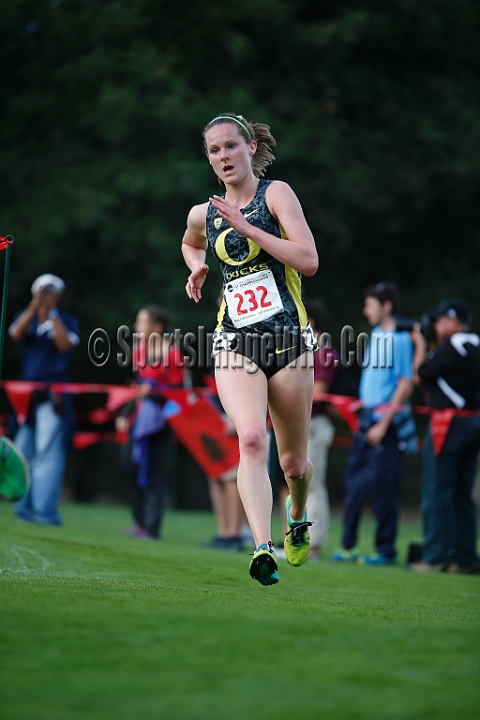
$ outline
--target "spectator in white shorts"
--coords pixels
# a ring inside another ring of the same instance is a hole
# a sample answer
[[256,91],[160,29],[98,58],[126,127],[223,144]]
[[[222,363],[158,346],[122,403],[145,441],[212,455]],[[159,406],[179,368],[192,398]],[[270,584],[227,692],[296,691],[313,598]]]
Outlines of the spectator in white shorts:
[[[313,473],[309,491],[307,503],[309,518],[313,524],[310,529],[311,544],[309,554],[309,560],[320,560],[322,548],[327,543],[330,518],[330,509],[326,478],[328,451],[333,439],[335,430],[332,422],[326,413],[328,403],[314,400],[313,405],[308,444],[308,456],[313,466]],[[314,393],[328,392],[339,370],[339,359],[336,351],[321,344],[320,337],[324,327],[325,314],[322,305],[317,301],[305,301],[305,306],[310,324],[316,335],[320,346],[319,352],[314,353]]]

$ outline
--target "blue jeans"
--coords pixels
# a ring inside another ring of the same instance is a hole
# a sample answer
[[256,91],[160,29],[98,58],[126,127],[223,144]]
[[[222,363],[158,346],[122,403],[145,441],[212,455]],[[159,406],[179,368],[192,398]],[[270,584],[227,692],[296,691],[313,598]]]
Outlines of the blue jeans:
[[15,504],[15,513],[18,519],[40,523],[58,525],[62,522],[58,512],[58,505],[61,493],[66,456],[66,452],[64,444],[63,417],[54,412],[54,407],[52,401],[45,401],[35,409],[35,421],[33,425],[25,424],[20,427],[14,439],[16,444],[24,454],[30,467],[31,479],[31,485],[29,490],[23,498]]
[[347,462],[344,475],[344,529],[342,544],[347,550],[357,545],[358,529],[365,493],[368,487],[371,491],[373,510],[377,523],[375,542],[377,552],[388,557],[396,557],[395,541],[397,533],[401,501],[401,474],[402,456],[395,428],[391,424],[380,445],[374,446],[366,441],[364,432],[355,433],[354,443]]
[[467,566],[474,563],[478,560],[476,553],[476,509],[472,497],[472,492],[475,479],[478,453],[480,449],[480,418],[467,418],[455,417],[452,422],[441,453],[435,458],[430,438],[426,439],[423,482],[422,487],[422,511],[424,527],[424,543],[423,560],[431,564],[438,564],[453,561],[460,566]]

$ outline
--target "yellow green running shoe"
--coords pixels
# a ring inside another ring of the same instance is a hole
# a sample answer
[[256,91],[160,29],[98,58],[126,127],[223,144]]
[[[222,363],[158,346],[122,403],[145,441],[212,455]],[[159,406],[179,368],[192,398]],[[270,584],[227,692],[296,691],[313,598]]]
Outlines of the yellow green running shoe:
[[289,564],[293,566],[300,566],[306,562],[309,553],[310,545],[310,538],[308,528],[312,523],[307,520],[307,513],[305,513],[303,521],[299,522],[292,521],[290,516],[291,500],[291,495],[288,495],[284,502],[288,525],[290,529],[286,534],[284,541],[284,547],[286,558]]
[[255,551],[249,566],[249,572],[252,578],[259,581],[262,585],[266,586],[275,584],[279,582],[277,559],[275,553],[273,544],[269,542],[260,545]]

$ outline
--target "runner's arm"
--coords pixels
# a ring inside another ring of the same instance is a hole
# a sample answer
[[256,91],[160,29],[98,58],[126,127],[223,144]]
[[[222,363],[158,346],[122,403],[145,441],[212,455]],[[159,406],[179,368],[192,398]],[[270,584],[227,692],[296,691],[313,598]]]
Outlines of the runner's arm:
[[186,288],[187,295],[196,302],[198,303],[202,296],[200,292],[209,269],[205,261],[208,244],[206,237],[206,212],[208,203],[204,203],[193,207],[188,215],[187,226],[182,242],[182,253],[186,264],[191,271],[187,281]]

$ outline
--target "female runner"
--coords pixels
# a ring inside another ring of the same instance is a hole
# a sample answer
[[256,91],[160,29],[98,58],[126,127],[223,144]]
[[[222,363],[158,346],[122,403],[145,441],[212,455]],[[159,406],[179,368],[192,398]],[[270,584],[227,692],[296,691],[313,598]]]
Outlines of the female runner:
[[241,116],[226,113],[216,117],[207,124],[203,134],[206,155],[226,192],[192,208],[189,214],[182,246],[184,259],[191,272],[186,287],[187,295],[198,303],[208,270],[205,260],[208,243],[221,266],[224,280],[224,295],[214,337],[215,375],[220,399],[238,434],[240,453],[238,488],[256,544],[256,549],[249,568],[250,575],[264,586],[278,583],[278,568],[271,535],[272,491],[266,467],[267,447],[266,416],[268,407],[277,439],[279,458],[290,492],[284,503],[289,529],[284,542],[286,557],[290,565],[299,566],[307,560],[309,541],[306,501],[313,467],[306,456],[313,391],[313,351],[317,346],[302,302],[301,275],[313,276],[318,266],[318,258],[313,238],[296,195],[286,183],[260,179],[274,158],[271,150],[276,144],[268,125],[249,122]]

